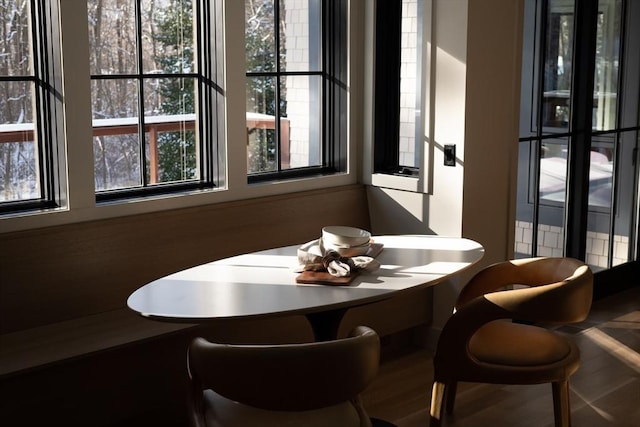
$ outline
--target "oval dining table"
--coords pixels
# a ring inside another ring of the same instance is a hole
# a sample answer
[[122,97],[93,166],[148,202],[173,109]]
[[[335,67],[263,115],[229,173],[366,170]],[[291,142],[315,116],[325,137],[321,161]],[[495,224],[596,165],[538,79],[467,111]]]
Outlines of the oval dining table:
[[459,274],[482,259],[484,252],[482,245],[470,239],[427,235],[383,235],[373,237],[373,241],[384,249],[375,257],[381,266],[375,272],[361,271],[346,285],[310,284],[297,283],[298,250],[302,245],[294,245],[240,255],[204,264],[171,274],[146,284],[131,294],[127,302],[129,308],[144,317],[155,320],[173,322],[202,323],[219,319],[243,319],[301,314],[307,317],[317,341],[335,339],[342,319],[348,309],[395,297],[399,294],[435,285]]

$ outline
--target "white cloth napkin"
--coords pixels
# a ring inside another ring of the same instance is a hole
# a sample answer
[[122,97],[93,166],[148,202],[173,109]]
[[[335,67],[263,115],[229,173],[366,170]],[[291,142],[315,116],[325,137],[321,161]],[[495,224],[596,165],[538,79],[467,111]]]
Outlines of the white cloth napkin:
[[328,271],[332,276],[339,277],[345,277],[350,275],[352,271],[362,270],[371,271],[375,271],[380,267],[380,263],[374,258],[368,256],[342,257],[337,252],[325,249],[321,238],[309,242],[301,246],[297,252],[299,265],[295,270],[296,272],[309,271]]

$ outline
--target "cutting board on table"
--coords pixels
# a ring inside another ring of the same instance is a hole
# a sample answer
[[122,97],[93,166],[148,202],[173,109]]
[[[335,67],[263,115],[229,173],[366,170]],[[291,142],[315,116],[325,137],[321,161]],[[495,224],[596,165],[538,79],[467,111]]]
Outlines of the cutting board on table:
[[[349,276],[341,277],[332,276],[331,274],[325,271],[305,271],[296,277],[296,283],[303,284],[312,284],[335,285],[346,285],[350,283],[359,275],[359,271],[352,272]],[[383,250],[383,244],[377,243],[372,243],[369,250],[365,255],[374,258]]]

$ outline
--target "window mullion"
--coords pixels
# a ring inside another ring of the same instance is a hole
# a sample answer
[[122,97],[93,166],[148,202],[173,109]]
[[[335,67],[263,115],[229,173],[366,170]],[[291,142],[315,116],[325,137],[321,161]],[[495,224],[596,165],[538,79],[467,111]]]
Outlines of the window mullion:
[[282,172],[281,151],[281,106],[282,102],[281,95],[281,48],[280,43],[281,39],[280,34],[280,0],[274,0],[274,39],[276,59],[275,64],[276,68],[275,79],[275,121],[274,126],[275,130],[276,152],[276,167],[278,172]]
[[567,171],[567,193],[565,244],[565,255],[581,259],[585,259],[586,249],[586,234],[588,217],[590,158],[592,127],[593,101],[598,8],[598,2],[577,1],[575,13],[574,58],[574,69],[581,71],[574,73],[571,94],[571,130],[574,135],[570,138]]
[[146,149],[145,118],[145,108],[144,67],[143,60],[142,9],[141,0],[136,0],[135,6],[136,44],[137,68],[137,74],[136,78],[138,86],[138,119],[139,127],[138,131],[141,178],[141,186],[146,187],[150,184],[151,172],[147,166]]

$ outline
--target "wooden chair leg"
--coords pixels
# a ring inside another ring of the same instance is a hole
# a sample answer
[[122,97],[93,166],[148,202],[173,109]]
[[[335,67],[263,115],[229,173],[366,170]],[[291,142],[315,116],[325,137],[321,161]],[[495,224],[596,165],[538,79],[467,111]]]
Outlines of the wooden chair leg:
[[454,381],[447,384],[445,388],[445,408],[447,414],[452,414],[454,409],[457,390],[457,383],[458,382]]
[[571,427],[570,413],[569,380],[552,382],[552,389],[554,409],[554,413],[555,427]]
[[434,381],[432,391],[430,410],[430,427],[438,427],[441,425],[442,413],[442,409],[445,397],[445,393],[446,389],[445,384],[440,382]]

